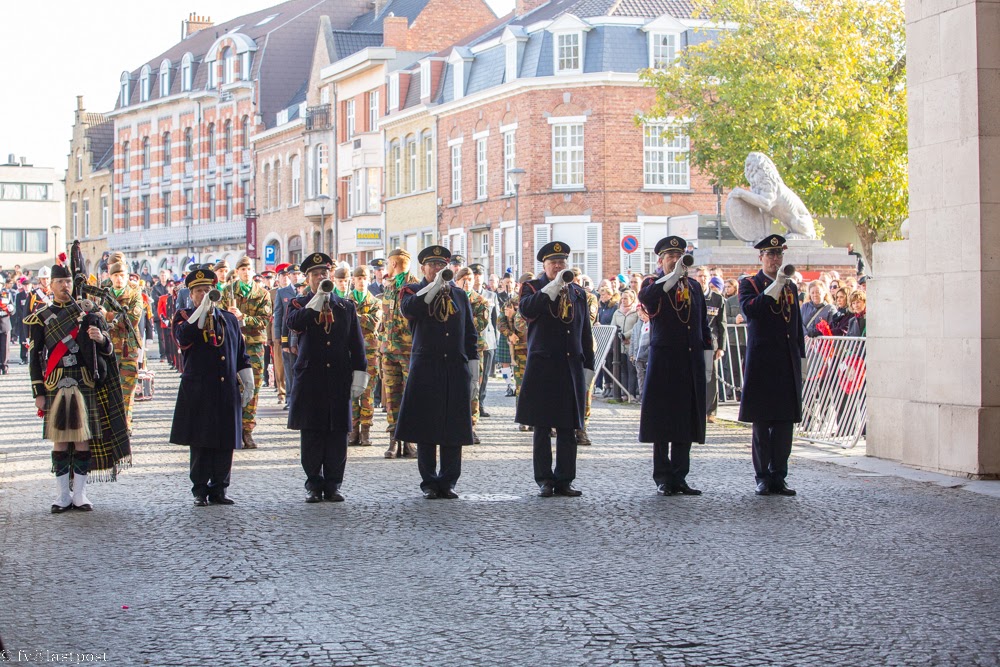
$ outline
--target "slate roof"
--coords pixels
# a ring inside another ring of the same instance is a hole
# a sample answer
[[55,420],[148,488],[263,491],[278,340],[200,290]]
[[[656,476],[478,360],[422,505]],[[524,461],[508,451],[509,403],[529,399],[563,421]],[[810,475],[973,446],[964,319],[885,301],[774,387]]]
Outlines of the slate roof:
[[[86,128],[85,132],[89,145],[91,170],[95,171],[110,167],[113,161],[114,137],[114,119],[102,121]],[[96,114],[88,114],[88,117],[93,116],[103,117]]]
[[[193,92],[207,87],[208,68],[202,66],[208,51],[218,38],[229,32],[239,32],[255,42],[257,48],[252,57],[251,78],[259,83],[259,110],[267,127],[273,127],[277,111],[289,106],[310,73],[314,46],[321,16],[329,16],[332,29],[346,29],[357,19],[365,4],[356,0],[288,0],[282,3],[217,24],[193,34],[145,63],[151,68],[150,100],[158,99],[160,91],[158,75],[161,62],[169,58],[171,66],[170,95],[181,93],[181,66],[184,55],[191,52],[193,59]],[[138,104],[141,65],[130,72],[130,105]],[[116,109],[120,107],[120,99],[116,99]]]
[[377,11],[374,9],[358,17],[349,28],[353,31],[382,32],[382,23],[385,17],[391,14],[396,17],[406,17],[410,25],[431,0],[390,0]]
[[330,56],[331,62],[336,62],[366,48],[382,46],[383,34],[379,32],[365,32],[350,30],[332,30],[328,38],[331,45]]

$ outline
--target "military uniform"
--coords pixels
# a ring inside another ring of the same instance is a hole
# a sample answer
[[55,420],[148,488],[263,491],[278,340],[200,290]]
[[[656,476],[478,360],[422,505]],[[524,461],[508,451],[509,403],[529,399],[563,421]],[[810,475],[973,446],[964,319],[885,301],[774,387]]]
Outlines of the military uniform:
[[284,368],[280,345],[280,330],[275,334],[275,318],[278,287],[268,289],[272,315],[267,328],[267,342],[273,366],[274,384],[279,404],[285,400],[286,389]]
[[[481,360],[485,360],[485,353],[488,347],[485,335],[491,323],[490,318],[492,307],[491,303],[477,292],[465,292],[472,309],[474,326],[477,336],[477,348],[478,356]],[[471,395],[471,406],[473,430],[473,444],[479,444],[479,439],[475,431],[480,415],[480,393],[478,388],[482,386],[482,375],[487,370],[480,366],[479,375],[476,379],[477,390]]]
[[[791,451],[794,423],[801,421],[802,385],[801,366],[805,353],[803,327],[798,295],[791,280],[785,283],[775,297],[766,293],[775,281],[761,270],[755,275],[742,280],[739,289],[740,309],[747,323],[747,350],[744,362],[745,371],[739,419],[753,424],[752,452],[758,495],[777,493],[785,496],[795,493],[785,485],[787,464]],[[784,237],[771,234],[755,246],[763,252],[784,250]]]
[[[390,434],[389,448],[384,455],[389,458],[395,455],[397,440],[393,435],[409,370],[412,344],[412,336],[409,325],[400,308],[400,292],[403,287],[418,282],[408,272],[397,274],[382,295],[382,320],[383,332],[380,349],[383,390],[383,401],[385,405],[388,425],[387,430]],[[409,259],[409,254],[399,248],[390,253],[390,257],[399,255]],[[402,454],[411,455],[411,448],[405,446],[405,441],[401,441]]]
[[[264,348],[267,338],[266,329],[271,323],[271,311],[270,295],[262,286],[252,281],[244,284],[234,276],[234,278],[223,290],[219,307],[224,310],[234,307],[242,314],[241,328],[254,376],[254,396],[242,411],[243,436],[245,448],[257,448],[251,434],[256,426],[256,414],[259,391],[263,381],[264,361]],[[249,259],[245,257],[236,264],[236,270],[250,265]]]
[[[577,431],[576,435],[578,444],[583,445],[591,445],[592,443],[586,430],[592,411],[592,403],[594,392],[594,387],[592,384],[587,390],[586,402],[584,418],[584,428]],[[593,293],[584,289],[586,295],[589,315],[592,327],[598,323],[599,301]],[[596,338],[593,338],[593,345],[596,353]]]
[[[174,314],[172,329],[184,361],[170,435],[171,443],[190,447],[190,477],[196,505],[217,504],[233,504],[226,495],[231,476],[233,450],[243,448],[242,434],[241,405],[244,399],[240,386],[242,379],[253,380],[246,371],[250,365],[238,319],[231,313],[212,306],[201,329],[193,316],[197,309],[181,309]],[[215,275],[210,269],[194,269],[188,276],[186,282],[189,288],[215,284]]]
[[[571,282],[563,283],[555,301],[548,295],[555,290],[546,274],[524,283],[520,293],[519,311],[528,322],[528,348],[526,369],[516,409],[516,422],[534,427],[533,459],[535,479],[541,490],[540,495],[581,495],[570,485],[576,476],[577,430],[583,428],[587,388],[594,369],[593,335],[585,290]],[[538,262],[566,260],[570,253],[569,245],[559,242],[551,242],[540,249],[537,255]],[[553,472],[550,428],[556,429],[556,465]]]
[[712,344],[710,349],[705,351],[706,379],[706,407],[707,415],[714,419],[718,406],[718,389],[719,381],[714,357],[716,349],[726,351],[728,344],[728,339],[726,327],[726,302],[722,294],[709,289],[705,295],[708,323]]
[[[461,447],[472,443],[471,397],[475,378],[469,364],[478,365],[477,334],[468,297],[464,291],[437,280],[433,284],[425,279],[418,284],[406,284],[400,291],[400,310],[409,322],[413,333],[411,362],[395,432],[396,440],[417,443],[421,488],[427,498],[457,498],[454,489],[461,472]],[[418,260],[423,264],[433,262],[443,267],[450,254],[443,246],[430,246],[421,251]],[[440,471],[437,466],[437,450],[440,446]]]
[[[132,427],[132,410],[138,371],[141,343],[138,336],[138,327],[143,311],[143,303],[141,293],[133,284],[128,284],[120,291],[113,287],[109,288],[112,295],[125,312],[107,311],[110,322],[110,333],[118,363],[127,425],[130,431]],[[112,271],[121,265],[115,264]]]
[[[319,311],[309,306],[315,296],[310,293],[291,301],[286,325],[298,335],[298,356],[293,370],[298,394],[289,410],[288,428],[300,431],[301,459],[306,476],[307,502],[315,503],[323,499],[343,501],[339,489],[342,484],[347,455],[347,439],[352,423],[352,389],[354,384],[367,382],[365,343],[355,307],[351,301],[331,293]],[[310,270],[329,269],[333,261],[324,253],[315,253],[302,262],[302,271],[307,274]]]
[[[285,318],[288,311],[290,301],[298,296],[295,285],[291,283],[286,286],[278,289],[275,295],[275,301],[273,315],[274,336],[280,346],[285,379],[285,404],[284,409],[288,410],[293,400],[294,379],[292,371],[296,358],[291,334],[286,325]],[[299,271],[298,265],[290,265],[283,270],[294,282],[294,277]]]
[[[381,323],[382,313],[380,300],[367,291],[361,292],[352,289],[347,297],[354,303],[364,336],[366,352],[366,368],[368,379],[364,392],[360,397],[352,402],[353,421],[354,431],[352,435],[353,444],[367,446],[371,444],[369,435],[374,413],[373,394],[379,380],[379,342],[378,331]],[[355,275],[364,269],[355,269]]]
[[[686,478],[690,468],[690,450],[693,442],[704,443],[706,430],[705,350],[711,350],[712,342],[707,320],[705,300],[699,282],[683,273],[666,293],[656,277],[645,278],[638,298],[650,317],[649,355],[642,396],[639,442],[653,443],[653,478],[661,495],[680,493],[695,495],[701,493],[687,485]],[[658,255],[674,252],[679,263],[686,246],[685,238],[670,235],[656,244],[655,251]]]

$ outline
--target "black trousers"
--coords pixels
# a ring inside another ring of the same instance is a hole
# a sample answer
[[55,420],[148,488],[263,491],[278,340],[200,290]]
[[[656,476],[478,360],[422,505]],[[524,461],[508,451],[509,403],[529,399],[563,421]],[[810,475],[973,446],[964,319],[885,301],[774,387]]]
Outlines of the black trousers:
[[264,348],[263,365],[263,384],[269,384],[269,367],[272,363],[271,356],[271,346],[265,342]]
[[418,469],[422,480],[420,486],[421,490],[433,489],[437,491],[454,489],[461,474],[461,466],[462,446],[440,446],[440,470],[437,464],[437,445],[426,443],[417,443],[417,457]]
[[347,457],[347,432],[337,432],[305,429],[300,432],[301,460],[306,476],[305,488],[310,491],[324,491],[331,492],[340,488],[343,481]]
[[790,421],[767,421],[763,422],[754,422],[752,426],[752,455],[757,483],[765,482],[772,486],[777,486],[783,484],[788,472],[788,460],[791,452],[794,424]]
[[493,371],[495,355],[495,350],[485,350],[480,353],[481,375],[479,390],[479,399],[480,411],[485,405],[485,401],[487,386],[489,378]]
[[161,361],[166,360],[168,351],[167,344],[166,345],[167,333],[165,327],[157,319],[157,323],[155,327],[157,335],[159,357]]
[[8,361],[10,338],[9,332],[0,332],[0,370],[6,371],[8,366]]
[[653,478],[657,486],[664,483],[673,491],[679,490],[681,486],[685,481],[690,469],[690,457],[691,443],[684,443],[656,442],[653,449]]
[[576,476],[577,442],[574,428],[556,428],[556,459],[554,471],[552,465],[552,446],[550,434],[550,427],[543,427],[535,425],[533,433],[533,464],[535,481],[540,486],[546,482],[551,482],[557,487],[564,487],[569,486]]
[[221,495],[229,485],[233,458],[233,449],[221,449],[198,447],[190,447],[190,478],[193,485],[192,489],[193,495],[197,497]]

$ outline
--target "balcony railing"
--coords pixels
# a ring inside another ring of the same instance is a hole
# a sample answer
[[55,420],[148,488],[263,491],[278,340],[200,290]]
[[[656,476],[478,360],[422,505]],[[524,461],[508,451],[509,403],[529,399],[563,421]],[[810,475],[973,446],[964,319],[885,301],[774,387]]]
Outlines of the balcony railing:
[[305,119],[305,127],[306,131],[328,130],[332,128],[332,123],[331,106],[327,104],[307,108]]

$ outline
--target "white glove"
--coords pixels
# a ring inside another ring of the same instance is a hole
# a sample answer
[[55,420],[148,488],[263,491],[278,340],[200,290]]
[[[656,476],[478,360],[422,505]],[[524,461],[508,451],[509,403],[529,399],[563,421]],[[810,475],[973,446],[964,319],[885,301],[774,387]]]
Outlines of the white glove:
[[664,292],[669,292],[679,281],[684,272],[685,268],[682,261],[679,259],[675,265],[674,269],[670,273],[663,276],[656,281],[657,284],[661,284]]
[[352,375],[351,394],[352,401],[356,399],[364,393],[368,380],[368,375],[366,371],[353,371]]
[[238,371],[238,377],[241,383],[241,406],[246,407],[252,399],[254,394],[255,384],[253,374],[253,369],[248,367]]
[[204,329],[205,323],[209,312],[214,306],[213,302],[206,295],[202,300],[201,305],[196,308],[189,318],[195,320],[199,329]]
[[783,265],[778,272],[774,282],[764,290],[764,294],[776,301],[779,299],[782,291],[789,278],[785,273],[785,265]]
[[594,383],[595,377],[595,371],[590,369],[584,368],[583,370],[585,385],[585,390],[588,391],[590,390]]
[[436,276],[434,281],[430,283],[416,293],[417,296],[423,296],[425,303],[431,304],[437,294],[443,287],[445,285],[441,271],[439,271]]
[[555,279],[549,282],[541,291],[553,301],[557,299],[560,292],[566,283],[562,279],[562,272],[560,272]]
[[470,359],[467,363],[470,374],[470,384],[471,396],[475,396],[478,395],[479,385],[479,373],[480,361],[477,359]]
[[317,292],[306,305],[306,309],[311,309],[317,312],[321,312],[324,305],[329,301],[329,293],[323,292]]

